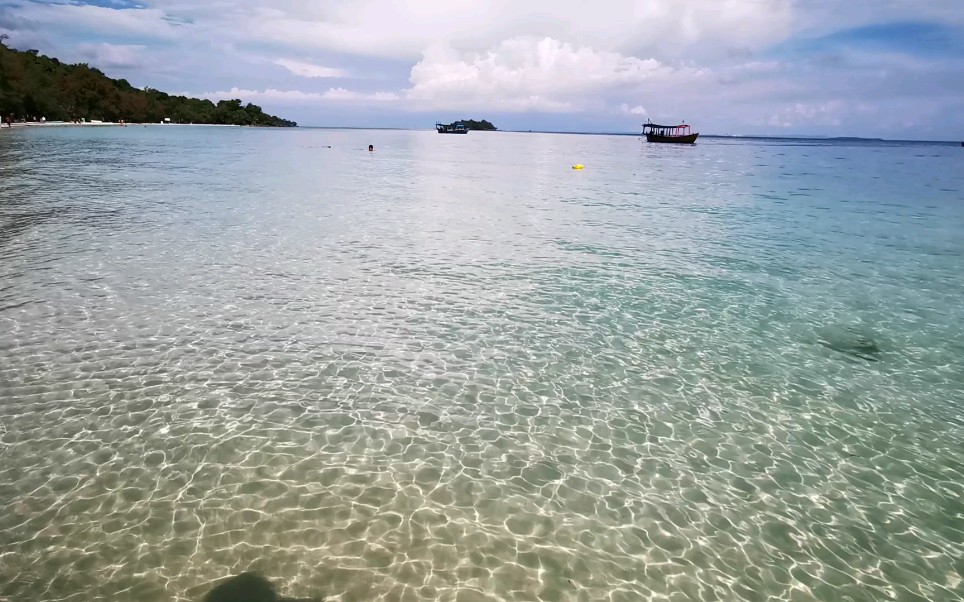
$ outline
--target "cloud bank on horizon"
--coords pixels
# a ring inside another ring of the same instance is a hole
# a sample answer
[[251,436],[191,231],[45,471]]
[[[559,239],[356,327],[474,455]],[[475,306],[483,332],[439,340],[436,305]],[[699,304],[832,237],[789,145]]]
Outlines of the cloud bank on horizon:
[[240,98],[307,125],[430,127],[435,118],[485,117],[505,129],[637,131],[641,120],[676,122],[685,119],[705,133],[854,135],[899,138],[964,139],[964,1],[955,0],[615,0],[590,4],[577,0],[219,0],[211,3],[176,0],[0,0],[0,32],[9,34],[12,47],[34,49],[68,62],[85,62],[137,85],[212,99]]

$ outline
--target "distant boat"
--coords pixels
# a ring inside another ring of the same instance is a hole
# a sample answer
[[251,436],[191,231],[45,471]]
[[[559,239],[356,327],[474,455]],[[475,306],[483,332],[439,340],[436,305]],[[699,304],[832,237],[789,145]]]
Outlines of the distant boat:
[[685,124],[675,125],[661,125],[648,122],[643,125],[642,133],[646,138],[648,142],[665,143],[694,144],[700,133],[692,133],[690,126]]
[[441,134],[466,134],[468,130],[463,122],[455,122],[451,124],[443,124],[438,121],[435,125],[437,132]]

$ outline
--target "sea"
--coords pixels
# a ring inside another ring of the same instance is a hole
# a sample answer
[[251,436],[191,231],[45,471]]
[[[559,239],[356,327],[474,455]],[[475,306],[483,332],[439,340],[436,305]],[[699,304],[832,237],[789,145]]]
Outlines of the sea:
[[964,598],[964,148],[956,143],[703,137],[693,146],[657,145],[629,136],[473,132],[459,137],[420,131],[132,126],[37,128],[0,132],[0,598],[3,602],[120,600],[194,602],[227,576],[257,571],[287,596],[344,602],[947,601]]

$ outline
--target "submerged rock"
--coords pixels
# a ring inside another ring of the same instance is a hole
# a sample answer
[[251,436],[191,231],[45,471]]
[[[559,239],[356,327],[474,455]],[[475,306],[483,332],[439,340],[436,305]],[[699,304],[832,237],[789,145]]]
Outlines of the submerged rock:
[[272,583],[258,574],[245,572],[227,579],[216,586],[204,597],[203,602],[320,602],[320,598],[302,599],[287,598],[278,595]]
[[819,328],[817,333],[820,344],[831,349],[851,356],[870,361],[879,361],[880,348],[874,337],[874,333],[862,328],[853,326],[838,326]]

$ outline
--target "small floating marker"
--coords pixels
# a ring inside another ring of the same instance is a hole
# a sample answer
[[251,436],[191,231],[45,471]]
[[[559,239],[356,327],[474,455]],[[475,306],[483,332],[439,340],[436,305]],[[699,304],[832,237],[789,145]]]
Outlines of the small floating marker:
[[584,169],[584,165],[582,164],[576,164],[572,166],[572,169],[576,170],[580,170]]

